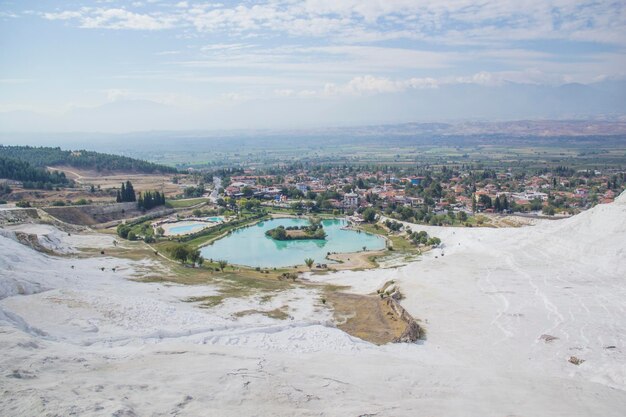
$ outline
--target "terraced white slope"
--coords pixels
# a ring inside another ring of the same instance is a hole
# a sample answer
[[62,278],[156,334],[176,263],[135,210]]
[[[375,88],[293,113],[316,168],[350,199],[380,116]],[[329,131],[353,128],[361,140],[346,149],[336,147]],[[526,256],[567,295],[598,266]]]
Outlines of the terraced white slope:
[[[258,316],[235,319],[230,314],[242,306],[253,307],[258,299],[239,300],[215,310],[202,310],[179,300],[192,294],[208,294],[214,289],[134,283],[126,278],[141,271],[142,264],[109,258],[75,260],[45,256],[6,237],[0,237],[0,374],[0,414],[5,415],[234,415],[316,415],[557,416],[621,416],[626,408],[626,194],[614,203],[597,207],[568,220],[540,222],[537,226],[518,229],[460,229],[411,226],[442,238],[446,245],[418,262],[396,270],[339,273],[318,279],[354,284],[354,291],[369,292],[387,279],[396,279],[407,298],[401,303],[425,324],[429,339],[416,345],[372,346],[325,325],[330,318],[317,304],[320,296],[313,291],[298,290],[280,295],[277,304],[288,303],[293,320],[278,321]],[[77,244],[72,238],[56,235],[64,248]],[[567,361],[572,355],[586,361],[577,366]],[[100,265],[119,268],[115,273],[97,270]]]

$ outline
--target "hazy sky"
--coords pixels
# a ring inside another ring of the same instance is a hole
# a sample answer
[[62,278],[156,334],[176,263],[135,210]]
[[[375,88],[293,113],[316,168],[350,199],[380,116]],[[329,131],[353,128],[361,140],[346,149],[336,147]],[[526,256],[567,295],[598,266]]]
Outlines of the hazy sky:
[[398,0],[220,1],[59,1],[1,0],[0,5],[0,130],[105,131],[255,127],[284,127],[464,118],[566,117],[615,109],[611,88],[571,91],[562,89],[562,84],[579,83],[589,86],[624,79],[626,68],[626,3],[622,1],[470,0],[438,1]]

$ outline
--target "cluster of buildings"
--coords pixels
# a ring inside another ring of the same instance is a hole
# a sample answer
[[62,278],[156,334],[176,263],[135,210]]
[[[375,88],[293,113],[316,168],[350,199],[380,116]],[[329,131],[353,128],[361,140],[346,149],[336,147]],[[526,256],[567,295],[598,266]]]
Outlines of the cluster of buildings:
[[[464,211],[468,213],[475,211],[495,211],[486,201],[506,198],[507,204],[520,209],[536,208],[539,201],[543,207],[558,201],[565,201],[567,207],[584,208],[595,202],[605,203],[612,201],[616,193],[606,185],[610,182],[610,176],[597,171],[590,176],[576,174],[572,177],[564,177],[549,173],[543,175],[525,176],[519,179],[509,172],[501,172],[492,177],[476,179],[468,172],[456,172],[453,176],[436,173],[425,176],[396,176],[380,171],[359,170],[351,167],[347,173],[345,167],[312,174],[303,170],[281,175],[255,175],[251,172],[244,175],[230,177],[230,183],[225,189],[225,194],[230,197],[256,197],[282,205],[305,199],[311,199],[320,194],[324,195],[326,206],[341,209],[354,209],[376,205],[381,208],[404,206],[415,208],[425,207],[437,213]],[[438,191],[433,195],[433,184]]]

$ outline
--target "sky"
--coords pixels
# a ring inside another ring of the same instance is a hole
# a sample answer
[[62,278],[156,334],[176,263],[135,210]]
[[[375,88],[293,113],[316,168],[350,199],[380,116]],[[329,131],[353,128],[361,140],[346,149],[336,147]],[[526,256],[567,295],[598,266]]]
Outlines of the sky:
[[626,47],[626,1],[471,0],[316,0],[220,1],[62,1],[0,0],[0,131],[69,131],[116,132],[151,130],[178,130],[298,127],[471,119],[499,120],[529,118],[623,117],[625,109]]

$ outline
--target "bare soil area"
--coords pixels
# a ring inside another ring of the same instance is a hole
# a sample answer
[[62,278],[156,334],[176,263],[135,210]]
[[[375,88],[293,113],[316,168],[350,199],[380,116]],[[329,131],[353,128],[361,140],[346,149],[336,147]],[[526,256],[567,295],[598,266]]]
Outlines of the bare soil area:
[[377,267],[376,263],[372,261],[372,258],[385,255],[387,251],[362,251],[364,252],[346,253],[337,253],[328,255],[327,258],[337,262],[336,264],[329,265],[329,267],[335,270],[344,270],[367,269]]
[[63,171],[70,178],[83,185],[94,185],[97,189],[98,185],[103,190],[119,188],[122,182],[131,181],[135,190],[139,192],[156,190],[165,192],[166,196],[173,196],[181,193],[184,188],[196,184],[185,184],[184,179],[178,184],[172,183],[173,174],[147,174],[128,172],[113,172],[109,173],[86,170],[80,170],[73,167],[58,166],[56,167],[47,167],[51,170]]
[[375,295],[361,295],[338,292],[332,292],[327,295],[327,300],[333,309],[338,328],[349,334],[379,345],[390,343],[401,335],[406,328],[406,323],[398,317],[394,311],[390,308],[386,301]]

